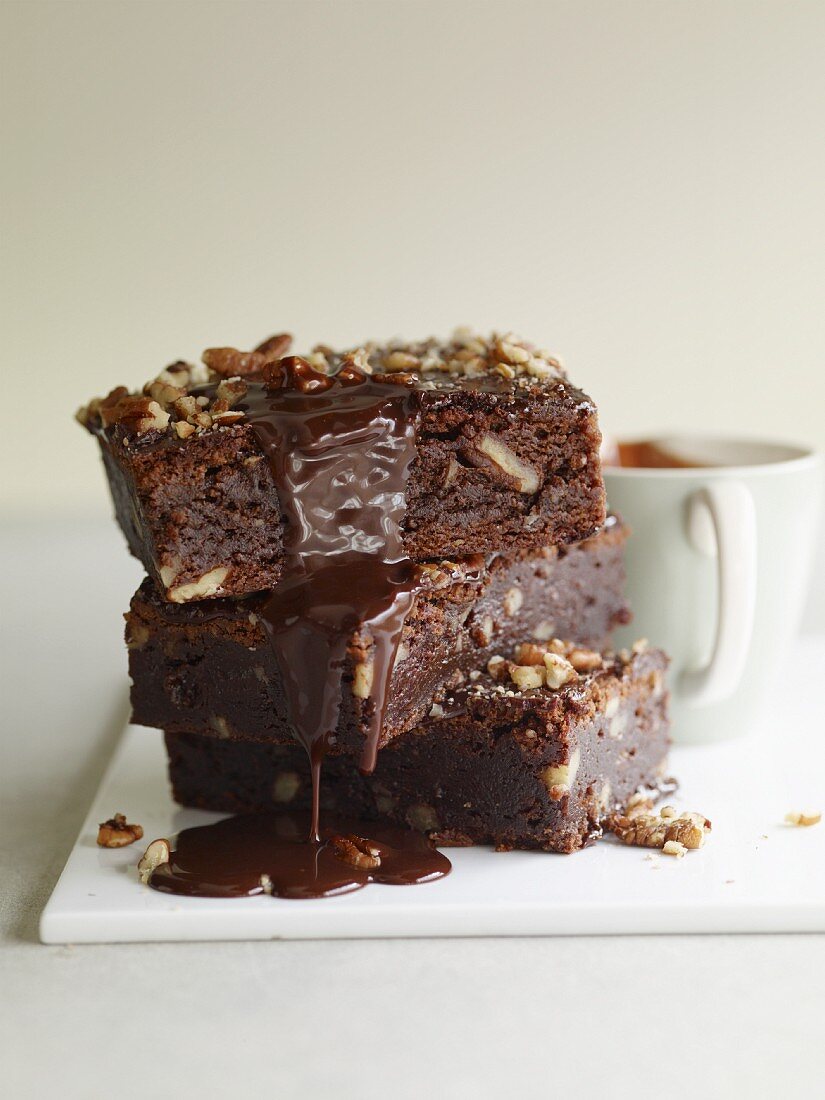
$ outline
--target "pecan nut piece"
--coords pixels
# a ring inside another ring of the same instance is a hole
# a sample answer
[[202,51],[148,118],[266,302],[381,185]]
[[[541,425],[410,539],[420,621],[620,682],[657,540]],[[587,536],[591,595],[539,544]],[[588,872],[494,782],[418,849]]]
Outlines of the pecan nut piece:
[[266,357],[267,361],[272,361],[280,358],[289,353],[292,342],[292,335],[285,333],[281,333],[272,336],[263,341],[255,348],[255,352]]
[[97,844],[102,847],[113,848],[128,846],[143,837],[143,829],[140,825],[127,822],[125,815],[116,812],[112,818],[100,824],[97,839]]
[[329,842],[331,848],[335,856],[357,869],[368,870],[377,868],[381,863],[380,849],[368,839],[355,834],[333,836]]
[[223,378],[243,377],[254,374],[260,374],[269,361],[269,357],[256,351],[243,352],[235,348],[224,347],[206,349],[202,355],[202,360],[209,370]]
[[171,856],[170,842],[164,838],[159,838],[150,843],[137,865],[138,872],[141,882],[148,885],[154,870],[161,865],[169,863]]

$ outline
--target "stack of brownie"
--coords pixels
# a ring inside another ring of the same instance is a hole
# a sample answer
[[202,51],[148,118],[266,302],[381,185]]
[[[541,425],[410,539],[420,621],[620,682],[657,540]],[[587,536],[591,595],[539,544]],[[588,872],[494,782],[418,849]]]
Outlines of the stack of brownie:
[[80,412],[83,423],[98,437],[119,523],[147,573],[126,616],[134,721],[165,731],[173,793],[181,804],[222,811],[308,809],[323,755],[320,809],[404,823],[443,843],[572,851],[590,842],[641,788],[656,788],[664,773],[668,739],[663,654],[640,643],[631,651],[611,652],[611,632],[630,618],[624,595],[624,526],[606,513],[595,407],[548,354],[510,335],[483,338],[459,329],[450,340],[363,347],[340,353],[321,345],[303,357],[290,356],[288,337],[272,337],[250,353],[224,347],[204,352],[204,369],[176,362],[137,394],[120,388]]

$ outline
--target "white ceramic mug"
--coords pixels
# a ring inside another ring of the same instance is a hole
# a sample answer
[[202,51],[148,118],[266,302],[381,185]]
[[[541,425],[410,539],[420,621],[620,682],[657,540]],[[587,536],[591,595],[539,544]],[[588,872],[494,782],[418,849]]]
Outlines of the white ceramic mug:
[[696,744],[743,734],[756,727],[772,687],[778,687],[787,647],[797,627],[810,578],[822,491],[823,455],[806,448],[768,443],[694,437],[668,437],[649,441],[685,465],[674,468],[605,465],[604,474],[609,504],[632,528],[627,548],[628,590],[635,621],[618,638],[622,645],[641,635],[665,649],[672,658],[670,679],[674,740]]

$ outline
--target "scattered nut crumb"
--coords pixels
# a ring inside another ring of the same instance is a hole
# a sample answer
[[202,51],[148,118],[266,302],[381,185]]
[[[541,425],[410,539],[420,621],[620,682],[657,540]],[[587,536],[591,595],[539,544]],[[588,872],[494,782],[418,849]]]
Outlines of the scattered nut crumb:
[[624,844],[642,847],[662,849],[666,854],[679,855],[678,851],[665,849],[668,843],[675,843],[687,850],[694,850],[702,847],[711,828],[711,822],[701,814],[686,812],[678,815],[673,807],[666,806],[657,814],[649,812],[633,812],[617,815],[608,820],[607,826]]
[[809,827],[820,823],[823,815],[819,812],[808,813],[800,812],[790,812],[785,815],[785,822],[791,825],[799,827]]
[[169,862],[171,853],[169,841],[163,838],[159,838],[150,843],[137,865],[138,872],[142,883],[148,884],[155,869],[160,866]]
[[97,844],[102,847],[113,848],[128,846],[143,837],[143,829],[141,825],[128,823],[124,814],[115,813],[112,818],[100,824],[97,839]]

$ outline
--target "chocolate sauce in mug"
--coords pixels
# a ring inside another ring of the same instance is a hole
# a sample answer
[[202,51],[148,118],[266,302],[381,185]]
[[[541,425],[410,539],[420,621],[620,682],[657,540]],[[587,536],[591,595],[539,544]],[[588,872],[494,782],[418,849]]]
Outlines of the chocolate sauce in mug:
[[284,570],[280,582],[258,611],[283,677],[289,720],[295,737],[307,749],[312,773],[313,805],[307,834],[301,835],[300,819],[288,814],[248,815],[181,832],[170,860],[153,871],[148,882],[156,889],[177,894],[229,897],[268,893],[283,897],[319,897],[358,889],[371,881],[401,885],[428,881],[449,873],[451,863],[418,833],[389,826],[341,822],[320,826],[319,797],[322,763],[339,721],[347,643],[353,629],[361,624],[372,635],[371,663],[363,672],[369,727],[360,767],[366,772],[374,769],[392,671],[403,626],[416,598],[418,572],[403,550],[401,525],[409,467],[415,455],[414,436],[419,409],[419,392],[407,385],[376,381],[350,365],[333,375],[321,374],[300,358],[288,357],[273,365],[265,382],[251,381],[240,405],[270,466],[284,514]]
[[606,464],[623,467],[638,468],[697,468],[706,467],[706,463],[690,462],[683,460],[657,443],[649,441],[629,441],[616,443],[614,451],[608,456]]

